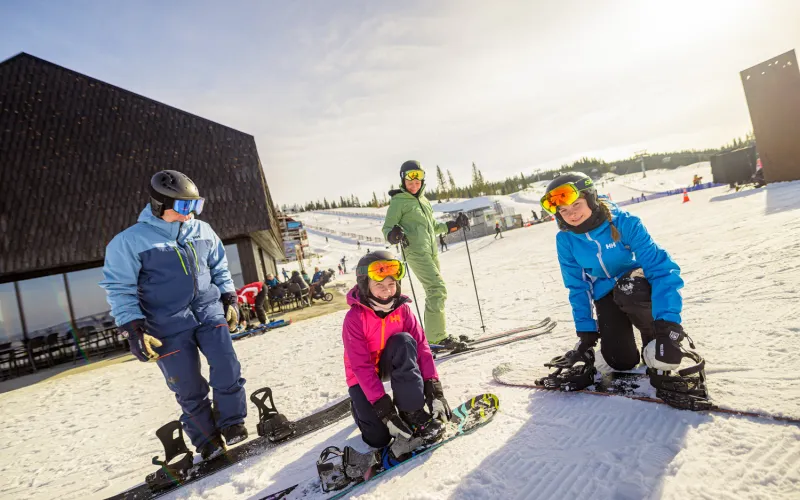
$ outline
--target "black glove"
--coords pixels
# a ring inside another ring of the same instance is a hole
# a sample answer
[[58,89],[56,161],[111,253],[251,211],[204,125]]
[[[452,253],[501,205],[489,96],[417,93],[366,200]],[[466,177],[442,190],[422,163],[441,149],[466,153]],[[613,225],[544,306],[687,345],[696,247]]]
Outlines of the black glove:
[[387,235],[387,240],[392,244],[396,245],[402,242],[404,247],[408,247],[409,243],[407,238],[404,233],[403,229],[399,225],[395,225]]
[[226,292],[221,295],[220,299],[223,305],[223,309],[230,332],[235,332],[238,327],[239,317],[240,313],[238,305],[238,298],[236,294],[231,292]]
[[444,397],[440,380],[430,379],[424,382],[424,392],[426,403],[433,418],[446,422],[450,420],[452,416],[452,411],[447,401]]
[[414,434],[407,424],[401,419],[396,410],[392,400],[388,394],[384,394],[380,399],[373,404],[376,414],[387,427],[391,436],[395,438],[402,437],[409,440]]
[[[656,338],[647,345],[643,350],[643,357],[648,367],[658,370],[669,371],[678,369],[683,357],[683,351],[680,345],[683,339],[687,337],[683,329],[679,324],[663,320],[656,320],[653,324],[653,330]],[[690,346],[693,347],[690,339]]]
[[575,348],[569,351],[562,356],[558,356],[552,359],[546,366],[561,368],[569,368],[580,362],[590,365],[594,365],[595,357],[593,347],[595,347],[600,337],[598,332],[577,332],[579,341]]
[[144,320],[136,319],[119,327],[120,333],[128,340],[131,353],[135,355],[138,360],[144,362],[153,362],[158,359],[159,354],[155,352],[153,348],[162,346],[161,341],[149,335],[145,328]]
[[458,214],[458,215],[454,221],[447,221],[446,224],[448,229],[448,233],[455,232],[462,228],[469,228],[469,219],[463,212]]

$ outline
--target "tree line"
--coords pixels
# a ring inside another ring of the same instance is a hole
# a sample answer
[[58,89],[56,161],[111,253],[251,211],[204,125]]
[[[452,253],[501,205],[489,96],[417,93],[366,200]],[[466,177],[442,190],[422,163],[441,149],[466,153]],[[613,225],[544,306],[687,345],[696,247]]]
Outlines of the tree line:
[[[425,196],[432,201],[439,200],[443,201],[453,198],[471,198],[487,195],[505,195],[525,189],[531,184],[541,181],[552,179],[564,172],[577,171],[595,177],[611,172],[621,175],[641,171],[643,163],[645,171],[664,168],[671,169],[703,161],[709,161],[712,156],[734,150],[755,145],[755,136],[751,130],[742,138],[734,138],[731,142],[717,148],[697,149],[637,155],[618,161],[608,162],[601,159],[584,157],[570,164],[565,164],[558,168],[528,174],[522,173],[510,176],[500,181],[488,181],[474,162],[472,163],[471,182],[464,186],[458,186],[450,170],[436,166],[435,178],[431,178],[431,171],[427,172]],[[338,201],[334,199],[308,202],[302,205],[282,206],[283,210],[296,212],[339,208],[370,207],[377,208],[388,205],[389,199],[386,193],[380,199],[374,191],[370,200],[362,203],[357,196],[340,197]],[[394,190],[394,184],[389,188]]]

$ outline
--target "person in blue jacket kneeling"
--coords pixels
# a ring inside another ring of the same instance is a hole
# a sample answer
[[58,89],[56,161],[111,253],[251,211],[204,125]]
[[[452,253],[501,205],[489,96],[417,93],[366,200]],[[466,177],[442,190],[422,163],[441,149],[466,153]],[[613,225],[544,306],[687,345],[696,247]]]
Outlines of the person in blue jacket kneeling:
[[[247,439],[245,381],[230,337],[230,326],[238,324],[238,308],[236,292],[229,270],[224,247],[218,236],[208,224],[195,218],[202,210],[204,202],[195,184],[186,175],[174,170],[165,170],[155,174],[150,181],[150,202],[140,214],[137,223],[115,236],[106,248],[103,286],[115,321],[129,342],[131,352],[142,362],[157,362],[169,387],[175,394],[182,411],[181,422],[192,443],[204,459],[210,459],[224,452],[223,435],[228,445]],[[213,415],[211,402],[208,397],[209,387],[200,370],[200,351],[204,354],[210,367],[210,380],[217,417]]]
[[554,358],[549,365],[559,368],[570,368],[577,364],[594,365],[594,348],[599,341],[603,359],[614,370],[631,370],[640,363],[640,355],[633,333],[634,326],[639,330],[644,360],[649,368],[665,372],[678,369],[684,354],[681,344],[686,335],[681,325],[682,298],[679,292],[683,285],[679,267],[665,250],[654,242],[641,220],[604,198],[599,198],[590,178],[582,173],[566,173],[551,181],[541,202],[543,208],[556,217],[560,231],[556,238],[558,258],[564,282],[569,291],[569,298],[579,341],[575,347],[562,356]]

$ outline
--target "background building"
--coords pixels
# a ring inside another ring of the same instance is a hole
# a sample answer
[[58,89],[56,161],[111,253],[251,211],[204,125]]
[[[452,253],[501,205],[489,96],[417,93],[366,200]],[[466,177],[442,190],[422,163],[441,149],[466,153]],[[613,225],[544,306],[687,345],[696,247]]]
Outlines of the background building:
[[22,52],[0,64],[0,343],[68,331],[71,327],[110,322],[104,291],[99,286],[106,244],[119,232],[133,224],[148,201],[149,178],[162,168],[182,171],[193,179],[208,202],[201,218],[210,223],[225,244],[231,271],[238,287],[276,271],[275,261],[283,258],[282,240],[272,201],[252,136],[78,73]]

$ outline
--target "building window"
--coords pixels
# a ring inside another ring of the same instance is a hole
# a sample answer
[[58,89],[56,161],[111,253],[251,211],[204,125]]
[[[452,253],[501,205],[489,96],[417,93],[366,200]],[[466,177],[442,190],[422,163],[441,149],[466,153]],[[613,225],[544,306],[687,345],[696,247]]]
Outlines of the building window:
[[56,332],[62,334],[70,330],[70,317],[63,276],[59,274],[18,282],[27,331],[27,337],[30,339]]
[[23,336],[23,331],[16,294],[13,283],[0,284],[0,343],[5,343],[22,340]]
[[99,330],[113,326],[113,319],[110,313],[110,307],[107,301],[105,291],[97,284],[104,279],[102,267],[68,273],[67,278],[73,309],[75,324],[77,328],[92,326]]
[[242,273],[242,271],[237,244],[230,244],[224,246],[228,263],[228,267],[234,283],[235,288],[240,289],[245,285]]

